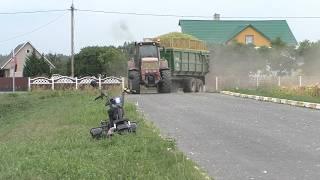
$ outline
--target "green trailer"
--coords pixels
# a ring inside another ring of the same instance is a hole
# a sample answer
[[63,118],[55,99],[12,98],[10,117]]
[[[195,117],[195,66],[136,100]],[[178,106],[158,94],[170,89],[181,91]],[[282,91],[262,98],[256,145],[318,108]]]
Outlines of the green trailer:
[[205,76],[209,71],[209,52],[205,50],[180,49],[177,48],[164,48],[160,50],[160,54],[162,59],[167,59],[169,67],[171,71],[172,80],[172,84],[173,88],[177,89],[178,88],[182,88],[184,92],[201,92],[204,90],[205,80]]
[[189,35],[180,33],[170,33],[157,37],[160,42],[161,47],[160,52],[160,58],[168,61],[168,65],[171,72],[171,76],[173,89],[182,88],[184,92],[200,92],[204,90],[205,80],[205,76],[209,71],[209,52],[204,42],[197,39]]

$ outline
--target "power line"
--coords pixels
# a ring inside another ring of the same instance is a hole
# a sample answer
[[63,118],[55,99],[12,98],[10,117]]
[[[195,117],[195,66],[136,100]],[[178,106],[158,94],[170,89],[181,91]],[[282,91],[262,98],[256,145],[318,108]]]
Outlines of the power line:
[[241,16],[239,17],[222,17],[220,18],[231,19],[320,19],[320,16],[278,16],[270,17],[272,16],[268,17],[269,16],[264,17],[260,16],[259,18],[259,16],[255,17],[250,17],[252,16],[246,17]]
[[144,16],[164,17],[171,17],[188,18],[212,18],[212,16],[208,16],[188,15],[184,15],[166,14],[160,14],[144,13],[126,12],[112,11],[94,10],[76,9],[77,11],[84,12],[100,13],[109,14],[114,14],[127,15]]
[[[167,17],[186,18],[198,18],[211,19],[214,17],[212,16],[192,15],[188,15],[168,14],[164,14],[144,13],[129,12],[111,11],[98,10],[80,9],[76,9],[77,11],[84,12],[98,13],[111,14],[130,15],[140,16],[144,16],[163,17]],[[221,19],[320,19],[320,16],[264,16],[225,16],[221,16]]]
[[[211,19],[214,17],[213,16],[193,15],[188,15],[168,14],[164,14],[144,13],[129,12],[113,11],[95,10],[85,9],[74,9],[81,12],[101,13],[108,14],[133,15],[138,16],[146,16],[161,17],[165,17],[186,18],[194,18]],[[221,19],[320,19],[320,16],[225,16],[221,16]],[[26,11],[6,12],[0,12],[0,15],[8,15],[27,14],[48,13],[53,12],[57,12],[70,11],[70,9],[53,9],[51,10],[44,10]]]
[[9,12],[0,12],[0,15],[10,15],[25,14],[29,14],[44,13],[57,12],[68,11],[68,9],[57,9],[53,10],[45,10],[29,11],[25,11]]
[[0,44],[4,44],[2,43],[15,39],[31,34],[42,29],[55,22],[64,16],[67,13],[63,13],[63,14],[59,16],[45,24],[34,29],[28,32],[14,36],[10,38],[2,40],[0,40]]

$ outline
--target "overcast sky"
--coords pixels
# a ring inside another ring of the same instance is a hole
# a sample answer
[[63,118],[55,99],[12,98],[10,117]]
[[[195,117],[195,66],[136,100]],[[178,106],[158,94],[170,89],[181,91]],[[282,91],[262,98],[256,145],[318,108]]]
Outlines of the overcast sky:
[[[190,15],[213,16],[214,13],[218,13],[222,16],[236,17],[245,16],[320,16],[319,8],[320,4],[319,0],[258,0],[196,0],[163,0],[159,1],[147,0],[74,0],[75,7],[79,9],[86,9],[112,11],[146,13]],[[77,53],[83,47],[93,45],[119,45],[126,41],[142,40],[143,37],[152,37],[169,32],[180,30],[178,23],[179,18],[171,17],[159,17],[105,14],[82,12],[77,11],[75,14],[75,47]],[[10,15],[0,15],[1,28],[0,29],[0,54],[8,54],[17,44],[29,41],[40,51],[46,53],[57,53],[70,54],[70,12],[54,12],[50,13]],[[28,11],[37,10],[64,9],[70,8],[72,0],[0,0],[0,12]],[[288,19],[288,23],[299,42],[305,39],[315,41],[320,39],[320,19]],[[32,34],[31,31],[39,29]]]

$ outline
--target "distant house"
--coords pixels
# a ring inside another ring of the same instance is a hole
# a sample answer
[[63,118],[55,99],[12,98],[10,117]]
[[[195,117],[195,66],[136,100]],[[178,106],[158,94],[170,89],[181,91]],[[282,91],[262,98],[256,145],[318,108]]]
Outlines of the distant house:
[[[33,45],[29,42],[25,42],[27,43],[19,44],[14,50],[14,55],[15,53],[17,63],[15,75],[17,77],[23,77],[23,69],[25,64],[26,58],[32,54],[33,50],[35,50],[36,55],[39,59],[41,56],[41,55],[38,50],[35,49]],[[14,72],[14,68],[12,68],[12,52],[7,56],[5,57],[0,59],[0,77],[12,77]],[[52,69],[56,67],[45,57],[44,58],[45,60],[48,64],[51,70]]]
[[216,20],[180,20],[179,24],[183,33],[189,34],[194,36],[210,44],[228,44],[234,41],[245,44],[252,44],[258,47],[265,46],[270,47],[273,40],[279,38],[288,45],[296,46],[297,42],[295,37],[292,32],[288,24],[285,20],[274,20],[252,21],[228,20],[219,20],[219,18]]

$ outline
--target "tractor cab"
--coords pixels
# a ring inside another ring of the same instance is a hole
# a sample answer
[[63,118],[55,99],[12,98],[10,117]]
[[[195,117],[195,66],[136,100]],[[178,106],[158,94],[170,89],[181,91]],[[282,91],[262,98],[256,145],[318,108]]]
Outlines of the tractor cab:
[[[139,92],[141,88],[137,86],[143,85],[147,87],[157,87],[160,92],[169,92],[170,88],[167,87],[167,82],[164,89],[162,85],[162,80],[165,78],[166,82],[172,80],[167,80],[167,77],[163,77],[163,72],[166,71],[165,73],[168,74],[171,72],[166,73],[169,71],[168,64],[166,60],[160,59],[160,44],[157,42],[151,40],[145,39],[144,42],[135,43],[135,54],[134,59],[128,62],[129,78],[131,85],[132,83],[131,89]],[[170,85],[171,87],[171,82]]]

